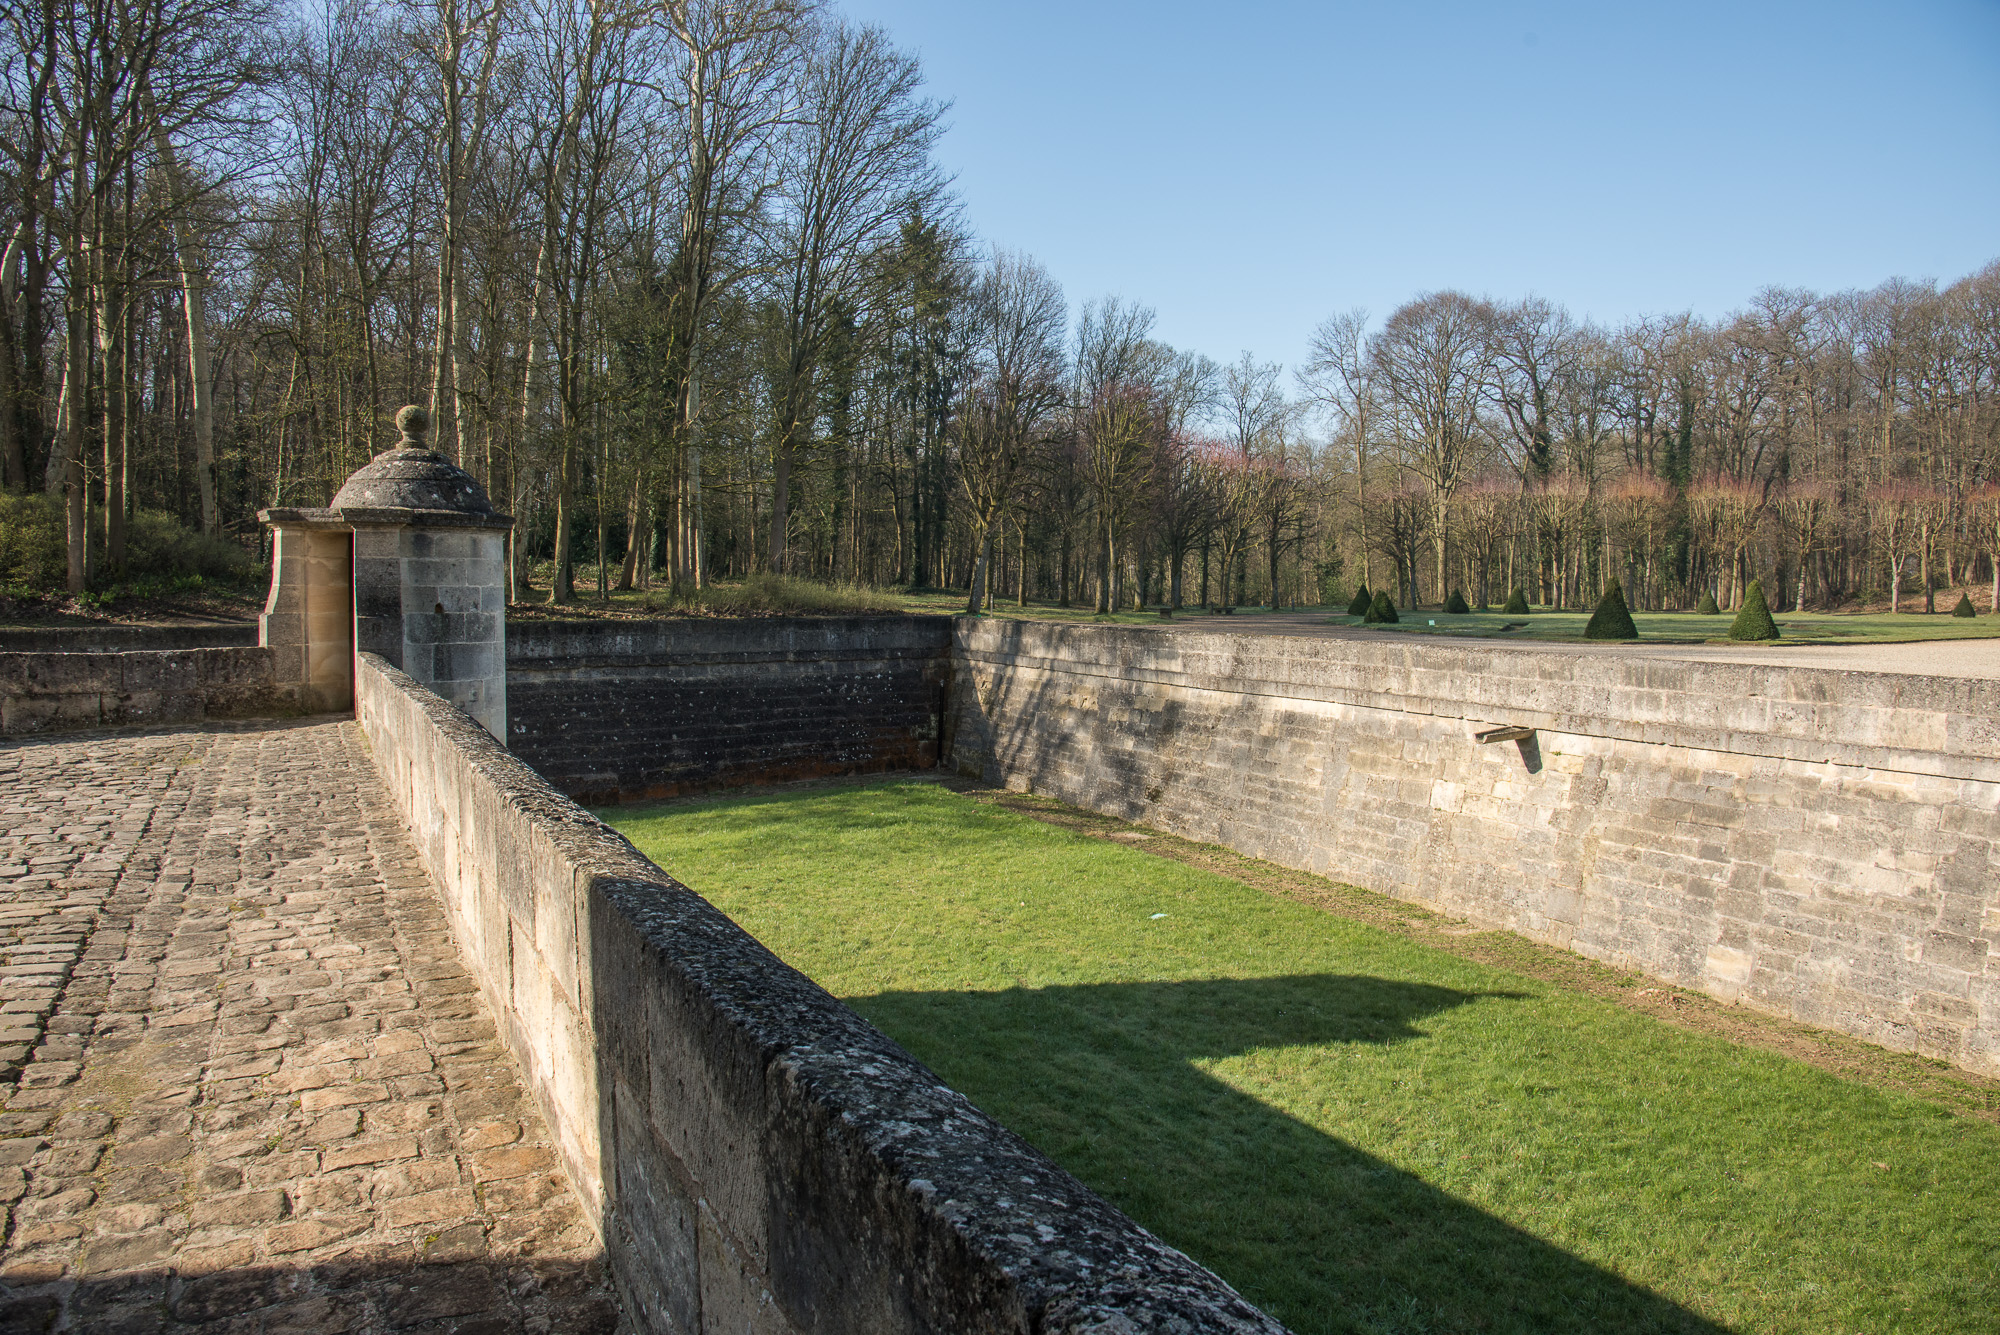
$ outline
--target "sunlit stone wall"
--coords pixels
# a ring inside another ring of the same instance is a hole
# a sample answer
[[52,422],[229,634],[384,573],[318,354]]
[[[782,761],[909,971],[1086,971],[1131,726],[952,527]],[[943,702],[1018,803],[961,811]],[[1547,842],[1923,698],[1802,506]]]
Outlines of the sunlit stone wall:
[[[946,742],[954,768],[1488,923],[1727,999],[1988,1072],[2000,1065],[2000,682],[1680,661],[1404,640],[1364,642],[959,619]],[[1537,729],[1528,741],[1480,744],[1475,733],[1509,723]]]

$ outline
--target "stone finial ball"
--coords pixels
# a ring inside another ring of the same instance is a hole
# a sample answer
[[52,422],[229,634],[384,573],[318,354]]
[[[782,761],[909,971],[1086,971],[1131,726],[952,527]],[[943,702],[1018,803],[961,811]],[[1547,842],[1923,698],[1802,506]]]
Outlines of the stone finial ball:
[[415,404],[402,407],[395,416],[395,424],[403,435],[405,447],[423,448],[423,442],[430,428],[430,415],[426,408]]

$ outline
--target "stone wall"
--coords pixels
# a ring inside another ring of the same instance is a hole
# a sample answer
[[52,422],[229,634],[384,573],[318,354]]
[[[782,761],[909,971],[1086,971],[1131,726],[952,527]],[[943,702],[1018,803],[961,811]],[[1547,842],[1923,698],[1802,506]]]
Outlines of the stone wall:
[[508,736],[507,601],[507,525],[492,516],[402,510],[362,511],[341,511],[352,524],[352,648],[379,654],[472,715],[497,738]]
[[949,677],[951,622],[945,617],[831,617],[827,618],[683,619],[646,622],[514,622],[508,640],[509,747],[565,793],[581,801],[606,803],[661,797],[708,788],[832,775],[932,767],[937,763],[940,721]]
[[[957,769],[1478,920],[1755,1007],[1992,1073],[2000,1066],[2000,682],[1622,657],[1616,648],[1584,654],[1409,639],[1355,641],[960,620],[949,740]],[[1512,723],[1538,730],[1528,741],[1480,745],[1474,732]]]
[[255,621],[177,624],[130,624],[116,623],[61,625],[41,627],[0,627],[0,652],[29,653],[101,653],[257,646],[260,628]]
[[1281,1329],[1204,1270],[1156,1240],[959,1096],[851,1011],[798,974],[505,751],[469,718],[374,655],[362,655],[356,678],[357,712],[381,771],[439,887],[460,946],[544,1111],[639,1327],[650,1332],[867,1332],[874,1335],[926,1332],[1275,1332]]
[[310,712],[300,683],[279,680],[275,652],[267,648],[239,647],[120,652],[0,652],[0,735],[65,729],[154,724],[224,718],[279,717]]

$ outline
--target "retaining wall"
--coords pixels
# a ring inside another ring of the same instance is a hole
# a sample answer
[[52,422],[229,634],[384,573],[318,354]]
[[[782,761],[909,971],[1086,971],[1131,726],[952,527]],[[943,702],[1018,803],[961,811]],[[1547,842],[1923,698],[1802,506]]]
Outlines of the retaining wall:
[[950,669],[951,621],[945,617],[846,617],[842,618],[680,619],[645,622],[515,622],[508,627],[508,746],[565,793],[581,801],[608,803],[662,797],[709,788],[836,775],[933,767],[938,761],[940,724]]
[[443,895],[458,942],[548,1120],[572,1181],[602,1236],[634,1321],[646,1331],[687,1333],[900,1332],[1276,1332],[1282,1329],[1193,1262],[1152,1237],[948,1088],[871,1026],[797,973],[506,752],[471,719],[374,655],[360,657],[356,710],[380,768]]
[[[956,769],[1452,912],[1732,1000],[1986,1072],[2000,1068],[2000,682],[1622,657],[1614,647],[1588,655],[1407,640],[1357,641],[959,620],[948,740]],[[1474,732],[1507,723],[1538,729],[1526,743],[1478,744]]]
[[279,681],[273,650],[251,647],[114,652],[0,652],[0,735],[65,729],[194,721],[205,719],[286,716],[307,712],[299,684]]

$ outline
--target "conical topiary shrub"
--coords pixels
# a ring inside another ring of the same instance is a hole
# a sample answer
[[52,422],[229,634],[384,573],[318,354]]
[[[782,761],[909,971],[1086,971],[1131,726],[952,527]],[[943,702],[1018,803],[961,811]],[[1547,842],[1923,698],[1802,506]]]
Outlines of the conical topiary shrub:
[[1638,633],[1622,591],[1622,584],[1615,576],[1607,584],[1599,602],[1584,630],[1584,638],[1593,640],[1638,639]]
[[1696,609],[1697,614],[1704,615],[1719,615],[1720,611],[1712,590],[1704,589]]
[[1503,609],[1503,614],[1510,615],[1528,615],[1531,611],[1523,590],[1517,586],[1511,593]]
[[1399,617],[1392,601],[1384,590],[1377,590],[1374,595],[1370,606],[1363,618],[1365,624],[1393,624],[1399,622]]
[[1743,604],[1728,631],[1728,637],[1733,640],[1746,641],[1774,640],[1779,638],[1779,630],[1770,613],[1760,582],[1753,580],[1749,584]]
[[1454,587],[1445,603],[1444,612],[1451,614],[1465,614],[1470,610],[1462,592]]
[[1365,617],[1373,602],[1373,595],[1363,581],[1358,585],[1357,590],[1347,609],[1347,616]]
[[1961,618],[1974,618],[1977,614],[1967,592],[1962,592],[1960,599],[1953,609],[1951,616]]

